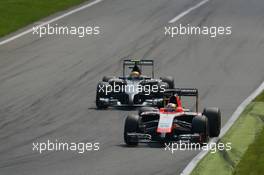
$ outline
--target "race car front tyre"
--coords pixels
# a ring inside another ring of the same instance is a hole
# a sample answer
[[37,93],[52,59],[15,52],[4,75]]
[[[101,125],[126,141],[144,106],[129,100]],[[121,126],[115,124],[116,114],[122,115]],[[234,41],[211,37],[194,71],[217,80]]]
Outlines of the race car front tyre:
[[175,85],[174,87],[174,78],[170,76],[166,76],[168,77],[162,77],[159,79],[163,80],[161,81],[167,83],[169,85],[169,89],[174,89]]
[[137,115],[128,115],[125,121],[124,134],[124,139],[125,143],[129,146],[137,146],[138,144],[138,140],[135,138],[133,138],[127,134],[130,133],[136,133],[138,131],[139,123],[139,116]]
[[209,134],[208,119],[204,116],[197,116],[193,118],[192,123],[192,132],[194,133],[198,133],[200,134],[200,138],[199,142],[201,143],[205,143],[208,142],[209,138]]
[[106,91],[109,86],[109,83],[105,82],[99,82],[97,86],[96,95],[96,105],[98,109],[104,109],[108,107],[108,106],[101,101],[100,102],[100,98],[106,98],[107,96]]
[[97,109],[106,109],[108,106],[101,101],[100,100],[100,95],[96,94],[96,105]]
[[209,136],[212,137],[218,137],[220,133],[221,127],[221,113],[219,109],[220,108],[213,108],[205,108],[203,112],[203,116],[204,115],[208,118],[209,128]]

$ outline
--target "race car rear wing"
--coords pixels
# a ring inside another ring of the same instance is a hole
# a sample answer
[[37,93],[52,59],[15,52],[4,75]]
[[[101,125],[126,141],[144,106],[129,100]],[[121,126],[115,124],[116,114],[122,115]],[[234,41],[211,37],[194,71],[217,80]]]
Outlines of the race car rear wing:
[[166,88],[165,93],[169,93],[172,94],[170,93],[177,94],[179,96],[198,96],[198,89],[194,88],[177,88],[173,89],[167,89]]
[[166,98],[167,96],[167,98],[172,96],[173,95],[178,95],[179,97],[186,96],[193,97],[191,96],[196,97],[196,105],[195,103],[196,108],[196,112],[198,112],[199,104],[198,105],[199,97],[198,89],[194,88],[176,88],[174,89],[166,89],[164,93],[164,97]]
[[152,68],[152,78],[154,78],[154,60],[146,60],[148,59],[142,60],[127,59],[123,61],[123,75],[125,78],[125,72],[126,66],[136,66],[134,65],[140,66],[141,70],[142,68],[142,66],[151,66]]

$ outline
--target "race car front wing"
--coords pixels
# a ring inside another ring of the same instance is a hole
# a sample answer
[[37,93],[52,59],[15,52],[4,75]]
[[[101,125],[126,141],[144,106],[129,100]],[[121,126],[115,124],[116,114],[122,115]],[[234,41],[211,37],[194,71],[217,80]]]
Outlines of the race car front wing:
[[134,104],[136,103],[128,104],[122,104],[119,100],[110,98],[100,98],[99,100],[104,103],[104,105],[115,107],[135,107],[152,106],[157,106],[163,103],[163,98],[153,99],[149,99],[145,100],[142,104]]
[[176,142],[180,141],[189,142],[199,142],[200,140],[200,135],[198,134],[188,134],[178,135],[174,135],[173,138],[167,139],[165,132],[163,135],[161,132],[159,139],[155,138],[151,138],[153,137],[149,134],[139,133],[127,133],[127,136],[129,136],[131,140],[139,143],[150,143],[167,142]]

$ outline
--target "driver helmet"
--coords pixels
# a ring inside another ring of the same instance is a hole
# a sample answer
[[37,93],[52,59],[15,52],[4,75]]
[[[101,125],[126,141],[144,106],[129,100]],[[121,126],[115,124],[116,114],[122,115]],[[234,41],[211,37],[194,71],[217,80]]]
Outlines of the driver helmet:
[[133,78],[139,78],[140,77],[140,73],[137,71],[133,71],[130,73],[130,77]]
[[177,108],[176,104],[172,103],[168,103],[166,107],[167,110],[170,111],[176,111],[176,106]]
[[135,64],[132,70],[132,71],[136,71],[141,74],[141,71],[137,64]]

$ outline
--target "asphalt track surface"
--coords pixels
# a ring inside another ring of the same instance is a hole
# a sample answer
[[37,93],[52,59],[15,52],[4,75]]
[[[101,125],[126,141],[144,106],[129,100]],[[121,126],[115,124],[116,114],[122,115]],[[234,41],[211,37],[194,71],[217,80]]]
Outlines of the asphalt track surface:
[[[177,37],[172,39],[164,36],[164,28],[173,17],[200,1],[158,0],[106,0],[96,5],[67,17],[57,22],[58,25],[101,25],[102,32],[100,36],[81,39],[75,37],[49,36],[41,38],[29,34],[0,47],[0,175],[55,175],[59,174],[70,175],[105,174],[109,175],[138,174],[179,174],[188,163],[198,152],[194,151],[178,151],[172,154],[161,148],[150,147],[142,145],[136,148],[128,148],[124,146],[122,133],[125,115],[133,111],[111,109],[99,111],[95,109],[95,93],[96,83],[105,75],[121,75],[122,58],[128,56],[139,58],[155,58],[157,76],[164,75],[174,75],[177,87],[197,87],[201,94],[201,106],[219,106],[222,111],[222,124],[226,122],[236,108],[264,79],[264,24],[263,20],[264,2],[260,0],[214,0],[195,10],[172,25],[185,24],[207,26],[232,25],[232,36],[224,36],[213,39],[203,36],[189,36]],[[32,142],[48,141],[47,139],[53,140],[58,139],[71,142],[100,142],[100,151],[81,154],[70,152],[48,152],[41,154],[32,151]]]

